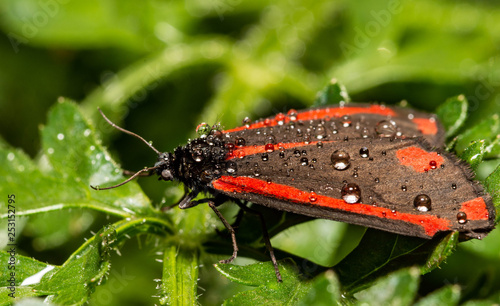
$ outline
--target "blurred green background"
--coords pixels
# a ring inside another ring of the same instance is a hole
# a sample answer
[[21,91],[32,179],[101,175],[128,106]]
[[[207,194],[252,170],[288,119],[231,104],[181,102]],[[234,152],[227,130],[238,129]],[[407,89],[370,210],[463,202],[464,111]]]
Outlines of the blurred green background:
[[[238,125],[246,115],[254,119],[288,109],[305,107],[311,104],[317,92],[334,77],[345,85],[353,101],[376,101],[391,104],[405,100],[416,108],[432,111],[448,97],[464,93],[470,104],[470,125],[500,111],[500,5],[495,1],[346,1],[290,1],[192,0],[187,1],[133,0],[0,0],[0,134],[7,142],[36,158],[40,145],[38,127],[46,122],[46,111],[62,96],[74,99],[96,124],[105,142],[126,169],[136,170],[155,162],[154,152],[129,136],[115,133],[97,116],[98,105],[117,123],[151,140],[161,151],[169,151],[193,136],[195,127],[202,121],[210,123],[220,122],[227,128]],[[75,238],[62,246],[56,232],[42,217],[32,218],[22,241],[25,251],[40,260],[60,264],[72,253],[89,233],[112,221],[99,214],[75,212],[73,216],[57,212],[67,220],[58,226],[80,224],[71,234]],[[97,291],[94,304],[132,303],[150,300],[154,304],[155,284],[152,279],[161,277],[161,268],[138,242],[132,241],[122,252],[128,255],[115,258],[113,270],[120,272],[123,266],[133,277],[112,295]],[[471,260],[469,248],[458,252],[447,268],[425,278],[420,289],[425,293],[452,282],[474,283],[482,272],[460,271],[460,262]],[[200,289],[201,301],[208,304],[219,302],[233,290],[221,276],[202,271],[200,287],[221,283],[217,291]],[[157,181],[144,179],[139,182],[154,203],[175,201],[171,189],[160,188]],[[500,256],[497,250],[489,259],[497,266]],[[483,169],[485,176],[495,165]]]

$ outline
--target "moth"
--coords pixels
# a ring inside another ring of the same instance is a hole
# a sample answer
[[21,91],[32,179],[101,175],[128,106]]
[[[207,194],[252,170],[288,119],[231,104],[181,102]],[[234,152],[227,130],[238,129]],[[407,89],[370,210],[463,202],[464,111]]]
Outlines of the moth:
[[[101,113],[112,126],[145,142],[158,156],[154,166],[140,170],[121,184],[104,188],[94,187],[101,190],[118,187],[138,176],[157,174],[160,180],[181,182],[188,190],[177,205],[183,210],[207,202],[231,233],[233,246],[233,255],[222,263],[230,263],[237,255],[238,249],[234,229],[224,218],[216,207],[227,201],[233,201],[245,209],[248,202],[279,210],[312,217],[346,222],[404,235],[430,239],[440,232],[458,231],[463,238],[483,238],[494,228],[495,211],[491,198],[473,178],[473,174],[467,165],[452,154],[442,150],[444,139],[443,127],[433,115],[406,108],[352,103],[348,104],[289,111],[252,122],[246,118],[241,126],[224,131],[217,127],[201,125],[202,135],[171,152],[160,152],[140,136],[117,126]],[[281,276],[266,232],[264,238],[279,281]],[[201,193],[207,194],[205,199],[194,200]]]

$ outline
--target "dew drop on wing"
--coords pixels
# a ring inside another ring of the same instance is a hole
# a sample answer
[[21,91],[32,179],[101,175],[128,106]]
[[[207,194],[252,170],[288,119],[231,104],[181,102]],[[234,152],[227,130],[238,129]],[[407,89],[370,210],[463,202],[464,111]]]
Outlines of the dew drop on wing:
[[312,190],[309,194],[309,198],[308,196],[310,202],[313,203],[317,201],[317,194],[313,191]]
[[269,155],[266,153],[262,153],[261,157],[262,161],[268,161],[269,159]]
[[393,137],[395,136],[397,131],[397,127],[394,121],[388,120],[380,120],[376,125],[375,130],[378,136],[381,137]]
[[353,183],[348,183],[343,186],[341,190],[341,194],[342,198],[346,203],[353,204],[359,202],[361,198],[361,191],[358,185]]
[[273,152],[274,150],[274,144],[270,143],[267,143],[265,146],[265,151],[269,153]]
[[231,174],[235,174],[237,171],[237,164],[233,161],[228,161],[226,164],[226,171]]
[[365,147],[362,147],[359,152],[359,153],[362,158],[368,158],[369,156],[369,149]]
[[459,224],[465,224],[467,221],[467,216],[465,212],[458,212],[457,215],[457,220]]
[[332,166],[337,170],[343,170],[347,169],[350,165],[350,157],[348,153],[343,150],[337,150],[332,153],[331,158]]
[[414,200],[414,206],[418,211],[422,212],[426,212],[431,210],[431,200],[429,196],[425,194],[420,194],[416,196]]

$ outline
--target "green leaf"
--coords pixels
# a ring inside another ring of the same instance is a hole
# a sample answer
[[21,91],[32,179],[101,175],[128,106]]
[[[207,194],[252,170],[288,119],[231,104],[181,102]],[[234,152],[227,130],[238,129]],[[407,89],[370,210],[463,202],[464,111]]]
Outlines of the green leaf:
[[326,306],[339,304],[339,302],[341,299],[341,293],[340,284],[335,274],[332,270],[327,270],[326,272],[320,275],[313,280],[310,288],[305,297],[300,301],[298,305],[304,305]]
[[496,114],[483,121],[467,130],[463,133],[458,136],[455,146],[455,150],[459,155],[469,146],[472,141],[479,140],[486,140],[486,145],[490,145],[494,141],[495,141],[500,133],[500,121],[499,116],[500,115]]
[[[107,4],[94,0],[83,2],[57,1],[53,2],[49,1],[36,5],[32,0],[20,0],[17,6],[4,4],[3,9],[12,13],[4,15],[4,21],[11,34],[19,40],[42,46],[58,45],[62,47],[73,48],[77,47],[90,48],[105,45],[139,50],[144,48],[144,39],[154,23],[148,22],[157,14],[149,14],[147,8],[151,9],[152,1],[146,1],[140,6],[132,1],[124,1],[121,6],[111,12]],[[140,23],[133,27],[123,18],[123,14],[133,14],[135,21]],[[39,16],[40,20],[33,23],[33,16]],[[163,9],[163,14],[174,13]],[[154,42],[150,37],[148,40],[150,44]],[[155,5],[156,10],[160,8]]]
[[[153,215],[158,213],[151,207],[149,200],[134,181],[119,188],[103,191],[92,190],[89,185],[111,185],[124,180],[120,169],[112,160],[109,154],[100,144],[95,135],[95,130],[83,117],[75,103],[62,99],[50,111],[47,125],[42,130],[42,154],[36,163],[25,154],[19,150],[12,149],[0,141],[0,192],[4,194],[22,194],[24,204],[17,207],[16,215],[36,214],[49,211],[67,208],[89,208],[125,217]],[[1,214],[0,218],[5,218],[7,214]]]
[[[15,302],[20,300],[21,299],[25,300],[31,297],[43,296],[46,293],[39,291],[41,292],[35,292],[32,287],[28,286],[24,287],[17,287],[15,290],[15,294],[13,295],[17,298],[15,299],[14,299],[7,294],[12,294],[12,292],[9,288],[5,287],[1,287],[0,290],[0,301],[1,305],[11,305]],[[43,305],[47,305],[48,304],[43,304]],[[19,304],[14,304],[17,305]]]
[[459,233],[457,232],[452,232],[441,238],[436,239],[437,245],[431,242],[430,244],[430,248],[422,250],[424,254],[429,253],[429,255],[425,262],[421,267],[421,273],[424,274],[430,272],[436,268],[438,268],[441,263],[446,260],[446,258],[452,254],[456,248],[458,243]]
[[500,158],[500,133],[486,148],[485,150],[486,152],[485,158],[492,159],[496,158],[496,159]]
[[484,157],[485,153],[485,148],[486,148],[484,139],[479,141],[475,141],[470,144],[463,152],[460,157],[469,164],[474,171],[475,171],[482,161]]
[[[12,252],[11,246],[5,251],[0,251],[0,261],[3,263],[0,268],[0,277],[5,281],[0,288],[0,304],[3,305],[14,302],[16,300],[9,296],[14,290],[16,298],[20,298],[45,295],[51,292],[37,291],[33,290],[33,285],[20,285],[30,277],[34,280],[38,279],[46,273],[50,271],[57,271],[59,268],[41,262],[34,259],[17,254],[19,252],[18,248],[14,247],[16,252]],[[12,257],[15,261],[15,265],[8,264]],[[11,286],[11,278],[15,280],[14,286]],[[38,278],[35,274],[40,273]],[[14,276],[10,274],[14,272]]]
[[162,286],[161,284],[162,296],[160,299],[160,303],[164,305],[193,305],[197,303],[197,291],[198,269],[199,263],[198,259],[199,255],[197,250],[188,250],[182,245],[176,246],[168,246],[164,249]]
[[46,300],[54,303],[67,305],[72,304],[80,305],[86,303],[96,286],[105,281],[106,276],[109,272],[111,264],[109,260],[112,251],[115,247],[117,240],[117,234],[114,226],[110,226],[104,228],[100,231],[77,251],[56,271],[45,275],[40,283],[34,287],[34,289],[52,293]]
[[321,219],[316,219],[300,224],[292,226],[282,231],[271,239],[273,247],[301,257],[324,267],[331,267],[337,263],[355,248],[361,239],[366,228],[352,225],[345,223]]
[[500,165],[486,178],[485,183],[485,188],[488,193],[492,196],[494,207],[495,205],[497,213],[496,220],[497,224],[500,220],[500,213],[499,215],[500,209]]
[[458,95],[460,96],[453,97],[446,100],[446,102],[441,105],[436,109],[436,113],[438,116],[446,131],[446,137],[454,136],[463,125],[467,117],[468,102],[464,95]]
[[[33,275],[47,267],[47,264],[38,261],[32,258],[26,257],[18,254],[19,252],[19,248],[15,246],[8,246],[4,251],[0,251],[0,261],[4,263],[9,263],[11,257],[15,258],[15,266],[16,270],[10,269],[9,270],[10,264],[3,264],[0,268],[0,275],[2,275],[2,279],[6,279],[5,277],[9,276],[11,272],[15,272],[16,284],[19,284],[26,278]],[[12,248],[14,248],[16,252],[12,252]]]
[[371,304],[375,302],[380,305],[410,305],[415,298],[419,286],[420,272],[418,268],[412,267],[413,268],[404,269],[391,273],[377,281],[373,286],[355,294],[355,297],[358,301],[358,305]]
[[[351,294],[367,287],[379,277],[396,270],[410,266],[419,265],[422,267],[422,273],[427,273],[439,265],[451,252],[457,243],[458,233],[453,233],[441,238],[437,237],[431,240],[427,240],[413,237],[407,237],[371,229],[369,228],[357,248],[352,252],[337,265],[334,268],[345,290]],[[366,253],[368,249],[371,255],[367,258]]]
[[110,258],[111,252],[116,249],[132,236],[144,233],[163,235],[170,233],[170,229],[168,225],[164,220],[146,217],[142,219],[123,220],[105,227],[73,253],[63,265],[46,274],[41,280],[39,284],[34,286],[34,289],[44,293],[49,296],[47,300],[58,304],[85,304],[96,287],[106,280],[111,266]]
[[[27,257],[16,255],[16,296],[23,297],[49,295],[48,301],[61,304],[85,304],[97,285],[101,284],[106,278],[109,272],[111,252],[122,244],[129,237],[144,233],[159,234],[164,235],[170,232],[169,224],[160,219],[145,217],[146,218],[121,221],[104,228],[91,238],[69,257],[67,261],[61,266],[48,265]],[[9,252],[0,252],[0,260],[7,262],[10,256]],[[0,269],[1,275],[8,275],[8,265],[3,265]],[[6,293],[10,290],[6,287],[2,287],[0,292]]]
[[498,292],[490,296],[486,299],[481,300],[477,300],[467,301],[467,302],[461,305],[466,306],[487,306],[496,305],[500,304],[500,292]]
[[290,259],[286,259],[278,262],[280,271],[283,281],[282,283],[278,283],[273,266],[271,262],[261,262],[254,264],[244,266],[240,266],[229,264],[218,264],[214,265],[217,270],[232,281],[249,286],[258,287],[254,290],[251,290],[239,293],[224,302],[224,305],[272,305],[295,304],[310,290],[310,285],[303,283],[298,271],[296,264]]
[[338,82],[338,80],[334,78],[330,82],[325,88],[318,93],[317,97],[313,103],[313,107],[329,105],[338,104],[342,102],[350,102],[350,98],[344,85]]
[[451,306],[458,305],[460,300],[461,294],[461,290],[460,286],[456,285],[449,285],[435,291],[420,299],[414,306],[427,306],[431,305],[440,306]]

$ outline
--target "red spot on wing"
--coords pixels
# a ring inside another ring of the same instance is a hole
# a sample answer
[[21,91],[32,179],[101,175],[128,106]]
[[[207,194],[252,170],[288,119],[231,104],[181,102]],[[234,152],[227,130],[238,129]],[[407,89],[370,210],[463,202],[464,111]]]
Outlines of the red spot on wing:
[[489,212],[488,212],[486,203],[482,197],[480,197],[464,202],[463,201],[460,211],[466,213],[468,221],[469,220],[488,220],[489,216]]
[[[296,117],[296,120],[312,120],[341,117],[345,115],[363,114],[375,114],[394,117],[398,115],[391,109],[385,106],[379,105],[373,105],[366,107],[331,107],[315,109],[299,112]],[[275,126],[279,124],[285,124],[291,121],[290,117],[278,113],[274,118],[268,118],[262,121],[256,122],[248,126],[242,126],[224,131],[227,133],[239,131],[247,129],[254,129],[269,126]]]
[[422,134],[427,135],[436,135],[438,131],[438,129],[436,121],[434,118],[415,118],[411,120],[416,124],[418,129]]
[[311,198],[311,193],[300,190],[286,185],[271,183],[258,179],[246,177],[222,176],[211,184],[215,189],[229,193],[249,193],[258,194],[263,196],[297,203],[298,204],[316,205],[358,214],[366,216],[372,216],[402,221],[414,224],[423,228],[426,234],[430,237],[434,236],[437,232],[442,231],[450,230],[450,225],[448,221],[431,215],[423,215],[394,212],[390,209],[364,204],[348,204],[343,200],[321,195],[314,194],[314,202]]
[[401,149],[396,152],[396,155],[402,165],[407,166],[411,166],[417,172],[424,172],[440,167],[444,160],[442,156],[435,152],[428,152],[420,148],[416,147],[410,147]]

